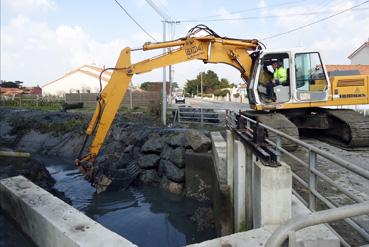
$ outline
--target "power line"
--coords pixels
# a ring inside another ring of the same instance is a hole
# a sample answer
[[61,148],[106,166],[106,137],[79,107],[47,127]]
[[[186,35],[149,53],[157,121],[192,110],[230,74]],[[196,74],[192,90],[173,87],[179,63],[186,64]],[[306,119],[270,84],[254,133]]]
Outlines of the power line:
[[[276,7],[280,6],[289,5],[295,4],[299,2],[305,1],[307,0],[300,0],[298,1],[293,1],[285,2],[277,4],[272,4],[267,6],[261,7],[252,8],[243,10],[230,12],[229,14],[236,14],[253,11],[257,10],[266,9],[272,7]],[[201,17],[185,20],[182,22],[195,22],[200,21],[203,19],[211,18],[216,17],[223,16],[220,14],[216,14],[218,15],[213,15]]]
[[[181,20],[178,22],[209,22],[226,21],[245,20],[263,19],[282,18],[288,17],[305,16],[321,14],[333,13],[329,11],[316,11],[318,12],[313,12],[301,13],[293,14],[275,15],[255,16],[244,17],[228,18],[209,19],[195,20]],[[357,10],[365,10],[369,9],[369,8],[362,8],[358,9],[354,9]]]
[[132,21],[134,21],[137,26],[140,27],[141,30],[152,39],[155,41],[157,41],[154,37],[141,26],[128,12],[117,0],[114,0],[119,7],[123,10]]
[[318,20],[305,25],[303,25],[281,33],[266,37],[260,40],[265,40],[270,39],[284,35],[301,29],[308,27],[321,22],[339,15],[352,10],[369,2],[369,0],[368,0],[366,1],[365,1],[352,7],[345,9],[332,15],[322,18]]
[[163,18],[164,21],[173,21],[173,19],[164,11],[159,8],[153,1],[149,0],[145,0],[154,10],[159,16]]

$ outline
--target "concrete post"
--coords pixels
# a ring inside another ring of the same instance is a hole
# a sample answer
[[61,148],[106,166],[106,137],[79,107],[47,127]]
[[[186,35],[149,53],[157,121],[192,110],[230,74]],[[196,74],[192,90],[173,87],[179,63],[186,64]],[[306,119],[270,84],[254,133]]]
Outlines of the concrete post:
[[226,156],[227,160],[227,185],[230,186],[230,190],[232,194],[232,199],[233,197],[233,169],[234,161],[233,163],[234,151],[234,136],[230,130],[226,130],[226,138],[227,138],[226,142],[227,152]]
[[254,181],[253,188],[254,192],[253,203],[253,227],[256,228],[262,227],[268,225],[279,225],[288,220],[291,216],[291,206],[292,184],[292,173],[290,168],[288,165],[284,164],[278,167],[271,167],[263,165],[260,161],[255,161],[254,166]]
[[240,232],[246,230],[246,207],[245,203],[246,203],[245,199],[246,191],[245,179],[246,171],[245,173],[246,165],[246,151],[244,146],[241,142],[236,140],[234,143],[234,149],[235,153],[234,160],[234,221],[235,227],[234,225],[235,232]]
[[246,174],[246,189],[246,199],[245,197],[246,203],[246,230],[250,230],[253,229],[253,204],[252,206],[253,198],[253,159],[254,159],[252,151],[246,147],[246,170],[245,168]]

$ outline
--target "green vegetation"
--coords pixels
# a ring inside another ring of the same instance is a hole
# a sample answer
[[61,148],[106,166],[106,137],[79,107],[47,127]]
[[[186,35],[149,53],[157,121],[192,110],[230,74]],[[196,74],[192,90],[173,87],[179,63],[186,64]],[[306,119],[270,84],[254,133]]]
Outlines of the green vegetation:
[[35,110],[46,111],[60,111],[61,107],[61,102],[56,101],[54,102],[47,102],[39,101],[37,104],[36,101],[26,100],[21,101],[17,100],[7,100],[3,101],[0,101],[0,108],[21,109]]
[[[153,84],[154,83],[160,83],[158,82],[152,82],[146,81],[148,82],[144,82],[140,85],[140,89],[147,91],[148,91],[152,90]],[[172,85],[172,89],[180,88],[179,87],[177,82],[173,82]]]
[[31,110],[48,111],[60,111],[61,107],[60,104],[44,105],[35,106],[29,105],[15,105],[17,104],[12,105],[8,105],[0,103],[0,108],[15,109],[24,109]]
[[0,87],[7,88],[21,88],[23,83],[22,81],[9,81],[1,80],[0,83]]
[[230,93],[229,90],[225,89],[218,89],[214,91],[214,95],[218,97],[224,97],[228,95]]
[[39,121],[41,120],[36,121],[32,118],[22,117],[14,117],[9,120],[10,125],[13,127],[12,130],[13,133],[23,133],[27,132],[32,129],[39,131],[41,133],[47,133],[52,132],[56,134],[61,134],[66,133],[72,131],[76,131],[83,132],[84,130],[83,125],[83,121],[80,119],[76,119],[72,118],[64,121],[57,121],[53,122],[45,121]]
[[239,93],[235,93],[234,95],[233,93],[233,97],[237,98],[241,95]]
[[140,89],[148,91],[150,90],[152,85],[151,86],[151,82],[145,82],[140,85]]
[[201,75],[202,73],[203,87],[203,93],[206,94],[210,94],[219,89],[232,87],[230,86],[232,85],[227,79],[223,78],[219,79],[218,75],[213,71],[211,70],[206,71],[208,72],[202,72],[197,75],[196,79],[192,80],[187,80],[185,87],[185,92],[189,94],[200,94],[201,90]]

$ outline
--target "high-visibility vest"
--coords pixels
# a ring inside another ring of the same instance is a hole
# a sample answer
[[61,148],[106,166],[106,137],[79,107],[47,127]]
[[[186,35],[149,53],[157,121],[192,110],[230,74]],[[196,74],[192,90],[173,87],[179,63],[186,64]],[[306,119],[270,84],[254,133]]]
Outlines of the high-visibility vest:
[[285,84],[287,80],[287,70],[283,67],[278,67],[280,68],[276,68],[273,74],[273,79],[276,80],[280,80],[278,81],[282,84]]

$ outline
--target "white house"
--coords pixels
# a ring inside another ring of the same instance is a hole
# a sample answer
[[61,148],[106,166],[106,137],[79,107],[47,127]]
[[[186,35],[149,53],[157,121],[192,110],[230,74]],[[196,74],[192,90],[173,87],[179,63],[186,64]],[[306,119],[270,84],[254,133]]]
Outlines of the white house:
[[351,54],[347,57],[351,60],[351,64],[356,64],[369,65],[369,40],[366,42],[357,49]]
[[[103,69],[92,65],[84,65],[80,67],[67,73],[61,77],[57,79],[47,83],[41,87],[43,95],[55,95],[62,96],[66,93],[77,93],[75,92],[85,93],[89,92],[94,93],[99,92],[100,88],[99,77],[100,74]],[[105,71],[102,76],[102,88],[104,88],[111,76],[112,72],[110,71]]]

